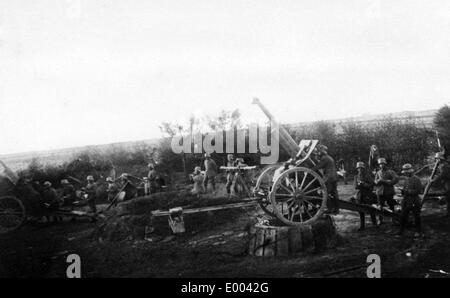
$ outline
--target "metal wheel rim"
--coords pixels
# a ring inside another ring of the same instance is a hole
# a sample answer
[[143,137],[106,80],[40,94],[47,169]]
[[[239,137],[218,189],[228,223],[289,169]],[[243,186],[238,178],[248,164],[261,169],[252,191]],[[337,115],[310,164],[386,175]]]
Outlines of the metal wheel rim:
[[7,233],[16,229],[21,226],[25,219],[25,208],[23,204],[20,200],[15,197],[11,196],[0,197],[0,234]]
[[[273,217],[277,217],[276,216],[271,205],[270,194],[270,190],[269,193],[265,201],[259,200],[258,199],[258,203],[262,210],[267,214]],[[259,176],[255,185],[254,190],[257,191],[259,190],[263,181],[263,180],[267,174],[271,171],[274,171],[283,165],[279,164],[275,164],[277,165],[272,165],[267,167]]]
[[[326,207],[327,197],[328,196],[325,184],[321,176],[315,172],[308,168],[300,167],[296,167],[285,171],[276,180],[270,194],[271,203],[275,216],[287,225],[305,225],[315,221],[322,215]],[[277,189],[283,188],[287,193],[289,188],[285,185],[281,186],[281,183],[287,179],[295,172],[294,180],[297,180],[297,183],[289,183],[290,189],[293,193],[303,191],[304,195],[294,195],[283,194],[277,193]],[[288,218],[285,217],[284,206],[285,201],[288,202],[287,211],[290,211],[293,206],[294,208],[293,213],[288,213]],[[316,189],[320,190],[321,194],[313,196],[311,195],[311,191]],[[307,220],[303,220],[302,211],[306,209],[305,213],[310,217]],[[310,197],[315,197],[315,200],[321,200],[320,206],[316,203],[315,205]],[[298,179],[298,172],[304,172],[304,179]],[[308,212],[310,207],[315,207],[315,211],[313,215]],[[297,210],[300,220],[301,221],[294,221]],[[311,188],[311,186],[314,186],[316,181],[319,183],[319,187]],[[307,178],[310,174],[312,180],[306,182]],[[285,196],[284,200],[279,198]],[[290,207],[289,204],[293,204]],[[288,199],[290,197],[293,199]]]

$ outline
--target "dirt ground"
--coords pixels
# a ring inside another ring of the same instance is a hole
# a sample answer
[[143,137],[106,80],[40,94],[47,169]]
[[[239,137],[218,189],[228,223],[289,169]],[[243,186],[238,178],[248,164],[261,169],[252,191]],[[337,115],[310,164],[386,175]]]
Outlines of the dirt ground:
[[[28,224],[13,233],[0,236],[0,277],[66,277],[66,256],[76,252],[81,258],[82,277],[349,277],[366,277],[366,259],[369,254],[377,254],[381,257],[382,267],[382,277],[448,277],[449,275],[432,271],[439,270],[450,273],[450,220],[444,217],[446,205],[440,205],[435,201],[427,201],[422,212],[424,228],[424,235],[416,239],[412,230],[401,236],[395,235],[399,228],[387,220],[380,228],[372,227],[367,216],[367,230],[358,233],[359,217],[357,213],[343,210],[333,218],[340,237],[336,247],[323,251],[286,257],[254,257],[247,254],[247,230],[261,211],[258,207],[210,212],[199,215],[185,215],[187,233],[180,236],[171,235],[165,218],[156,228],[160,230],[147,235],[146,239],[125,239],[118,241],[109,241],[98,235],[98,231],[104,220],[93,223],[88,220],[79,219],[74,222],[67,220],[60,224]],[[351,184],[338,186],[341,198],[349,197],[353,192]]]

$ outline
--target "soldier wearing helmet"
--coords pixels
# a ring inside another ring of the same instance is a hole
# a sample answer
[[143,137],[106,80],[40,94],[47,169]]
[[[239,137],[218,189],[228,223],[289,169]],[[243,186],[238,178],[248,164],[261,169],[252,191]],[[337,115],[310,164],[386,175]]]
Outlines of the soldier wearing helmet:
[[148,186],[149,194],[155,193],[158,187],[157,186],[157,179],[158,175],[154,165],[153,163],[149,163],[148,165],[149,171],[147,176],[148,180],[148,182],[149,188]]
[[201,168],[200,166],[196,166],[193,173],[190,176],[193,182],[194,182],[194,186],[192,190],[192,193],[198,197],[200,196],[200,194],[204,192],[204,185],[203,187],[204,176],[201,172]]
[[[374,203],[373,192],[372,193],[374,183],[372,177],[370,173],[366,168],[364,162],[359,161],[356,166],[357,172],[355,176],[355,189],[357,190],[356,197],[357,202],[361,204],[365,204],[370,205]],[[365,212],[359,212],[360,218],[360,226],[359,230],[361,231],[365,229]],[[373,226],[377,226],[376,216],[374,214],[370,214]]]
[[96,214],[97,210],[96,206],[97,192],[97,186],[92,175],[88,175],[86,179],[87,180],[87,184],[85,188],[85,192],[87,196],[87,203],[89,207],[94,214]]
[[111,177],[106,177],[107,187],[108,201],[111,202],[114,200],[119,191],[117,184],[114,181]]
[[66,179],[62,179],[60,183],[62,187],[62,192],[61,192],[63,204],[66,206],[70,206],[76,201],[77,195],[76,197],[76,192],[74,186]]
[[52,187],[52,183],[48,181],[44,181],[43,188],[42,197],[45,208],[50,211],[48,212],[46,216],[47,220],[55,222],[62,221],[62,217],[56,215],[52,216],[52,212],[56,211],[59,209],[60,201],[58,198],[56,190]]
[[215,194],[216,189],[215,188],[215,178],[217,174],[217,165],[213,159],[211,157],[209,153],[205,153],[205,158],[204,162],[205,168],[205,177],[203,183],[203,187],[204,185],[205,192],[207,192],[208,186],[208,181],[212,186],[213,190],[213,194]]
[[402,208],[400,219],[400,229],[399,234],[402,234],[406,226],[408,221],[409,213],[412,212],[414,216],[416,229],[419,234],[421,231],[421,221],[420,217],[421,207],[421,201],[419,195],[423,188],[423,186],[419,178],[413,174],[414,170],[411,164],[407,163],[402,166],[402,171],[401,173],[405,175],[406,179],[402,191],[403,199],[401,204]]
[[441,152],[436,154],[435,158],[439,161],[438,173],[435,178],[434,177],[432,181],[433,183],[438,182],[443,182],[444,186],[444,192],[445,190],[444,199],[446,200],[447,206],[447,212],[446,216],[450,218],[450,166],[449,162],[446,158],[445,160],[444,154]]
[[[235,173],[235,170],[231,170],[231,169],[226,171],[227,177],[226,190],[229,197],[231,196],[231,187],[233,184]],[[236,162],[233,154],[228,154],[227,157],[227,167],[234,167],[236,166]]]
[[319,163],[315,166],[313,168],[314,171],[323,170],[323,176],[329,197],[328,204],[328,213],[335,214],[339,213],[339,209],[338,202],[339,198],[337,190],[337,183],[338,179],[337,172],[334,159],[328,154],[328,148],[323,145],[319,145],[315,148],[315,152],[319,158]]
[[[387,163],[385,158],[379,158],[378,162],[380,169],[376,172],[375,177],[375,183],[376,193],[380,206],[383,207],[387,204],[392,212],[394,212],[394,207],[396,204],[394,197],[395,193],[394,186],[398,181],[398,176],[394,171],[387,168]],[[382,216],[380,216],[380,222],[382,222]]]

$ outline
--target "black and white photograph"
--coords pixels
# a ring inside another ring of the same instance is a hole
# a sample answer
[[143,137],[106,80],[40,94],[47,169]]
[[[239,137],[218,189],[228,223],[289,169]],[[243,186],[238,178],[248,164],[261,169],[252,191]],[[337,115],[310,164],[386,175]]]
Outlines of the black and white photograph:
[[165,279],[178,282],[166,288],[178,294],[237,294],[262,295],[275,292],[274,280],[325,279],[411,278],[430,279],[450,277],[450,1],[439,0],[157,0],[0,0],[0,278],[92,279],[101,278]]

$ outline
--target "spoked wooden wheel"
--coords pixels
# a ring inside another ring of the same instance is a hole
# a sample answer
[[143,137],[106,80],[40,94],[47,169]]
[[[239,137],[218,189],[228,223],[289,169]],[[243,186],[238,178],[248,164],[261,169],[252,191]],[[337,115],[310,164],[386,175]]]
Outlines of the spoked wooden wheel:
[[15,197],[11,196],[0,197],[0,234],[6,233],[16,229],[22,224],[25,219],[25,210],[24,206],[20,200]]
[[283,165],[277,164],[273,165],[267,167],[259,176],[253,191],[254,195],[259,198],[258,202],[262,210],[267,214],[273,217],[277,217],[276,216],[271,206],[270,194],[276,175],[277,170]]
[[301,225],[310,223],[319,218],[326,208],[327,196],[327,191],[323,180],[320,175],[310,169],[302,167],[296,167],[285,171],[277,178],[270,194],[271,203],[275,216],[287,225]]

